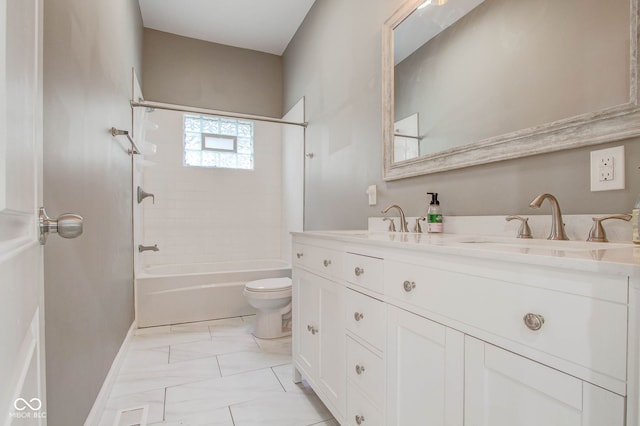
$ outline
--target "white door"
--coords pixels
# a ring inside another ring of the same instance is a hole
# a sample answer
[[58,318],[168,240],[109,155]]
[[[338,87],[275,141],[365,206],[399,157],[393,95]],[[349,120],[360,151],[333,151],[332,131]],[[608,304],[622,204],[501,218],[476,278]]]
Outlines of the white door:
[[43,300],[43,251],[37,235],[38,209],[42,200],[41,184],[42,172],[42,0],[0,0],[0,325],[0,423],[5,425],[14,424],[46,424],[44,355]]
[[625,401],[623,397],[546,366],[471,337],[465,336],[465,426],[624,426]]

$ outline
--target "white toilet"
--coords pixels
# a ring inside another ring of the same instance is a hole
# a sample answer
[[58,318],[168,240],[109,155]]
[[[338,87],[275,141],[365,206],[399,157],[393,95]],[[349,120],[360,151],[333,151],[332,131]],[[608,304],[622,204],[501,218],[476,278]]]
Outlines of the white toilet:
[[292,284],[291,278],[286,277],[281,278],[272,278],[253,281],[246,283],[243,293],[249,304],[257,310],[254,331],[254,336],[262,339],[272,339],[287,336],[291,334],[290,320],[291,318]]

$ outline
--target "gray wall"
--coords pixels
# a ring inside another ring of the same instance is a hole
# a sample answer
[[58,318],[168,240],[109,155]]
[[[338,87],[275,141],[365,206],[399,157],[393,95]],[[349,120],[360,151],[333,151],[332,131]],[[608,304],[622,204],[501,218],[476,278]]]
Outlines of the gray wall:
[[629,96],[629,3],[621,0],[608,2],[579,0],[541,0],[534,2],[514,2],[510,0],[485,0],[482,4],[395,66],[395,120],[401,119],[419,111],[419,131],[425,137],[420,142],[421,154],[427,154],[484,139],[625,103]]
[[280,56],[203,41],[144,28],[144,44],[142,86],[144,97],[148,100],[241,113],[254,114],[280,118],[282,114],[282,60]]
[[132,67],[141,70],[142,22],[137,2],[129,0],[100,1],[46,0],[44,8],[44,203],[51,217],[68,211],[82,214],[86,220],[84,234],[74,241],[51,236],[45,247],[45,317],[48,426],[82,425],[133,320],[132,219],[131,158],[125,151],[124,138],[113,138],[107,131],[112,125],[126,130],[131,128],[131,110],[129,106]]
[[[637,139],[594,147],[535,156],[385,183],[382,178],[381,117],[381,28],[384,22],[401,5],[401,0],[324,0],[316,2],[284,54],[284,108],[289,108],[303,95],[306,99],[306,118],[309,123],[306,133],[307,151],[316,155],[306,163],[305,225],[308,230],[365,228],[367,216],[380,216],[380,209],[391,202],[400,204],[409,216],[424,214],[427,207],[426,191],[439,192],[444,215],[549,214],[549,208],[545,206],[539,211],[531,211],[527,205],[540,192],[550,192],[558,196],[564,214],[630,212],[640,188],[638,167],[640,160],[640,147]],[[626,147],[627,189],[592,193],[589,189],[589,151],[621,144]],[[366,188],[372,184],[379,185],[378,206],[367,206]]]

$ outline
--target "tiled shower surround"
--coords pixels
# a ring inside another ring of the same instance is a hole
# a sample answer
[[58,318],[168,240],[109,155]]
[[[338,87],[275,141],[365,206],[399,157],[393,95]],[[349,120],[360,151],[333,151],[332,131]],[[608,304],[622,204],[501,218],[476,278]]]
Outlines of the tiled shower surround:
[[158,130],[146,130],[146,140],[158,146],[156,155],[144,158],[154,164],[146,163],[144,168],[143,185],[145,191],[155,194],[155,205],[150,198],[143,201],[143,245],[158,244],[159,252],[145,252],[142,256],[144,265],[212,262],[253,259],[281,258],[282,218],[282,126],[277,124],[254,122],[254,170],[238,170],[217,168],[187,167],[182,165],[183,134],[182,113],[157,110],[147,115],[147,119],[158,124]]

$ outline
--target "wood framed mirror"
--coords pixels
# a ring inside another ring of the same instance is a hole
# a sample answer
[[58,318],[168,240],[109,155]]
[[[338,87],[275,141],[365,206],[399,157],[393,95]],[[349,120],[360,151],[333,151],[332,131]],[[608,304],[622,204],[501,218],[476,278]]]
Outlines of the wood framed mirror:
[[518,2],[502,0],[408,0],[383,25],[382,57],[384,180],[392,180],[624,139],[640,135],[640,110],[638,102],[638,0],[541,0],[534,2]]

